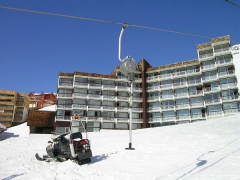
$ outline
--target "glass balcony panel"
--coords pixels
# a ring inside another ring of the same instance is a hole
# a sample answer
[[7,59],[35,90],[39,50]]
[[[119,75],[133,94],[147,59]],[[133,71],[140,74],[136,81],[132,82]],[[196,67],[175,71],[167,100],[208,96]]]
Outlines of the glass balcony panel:
[[210,111],[209,113],[208,111],[208,115],[209,117],[220,116],[222,115],[222,111]]
[[217,99],[209,99],[205,100],[206,104],[209,104],[221,102],[221,99],[219,98]]

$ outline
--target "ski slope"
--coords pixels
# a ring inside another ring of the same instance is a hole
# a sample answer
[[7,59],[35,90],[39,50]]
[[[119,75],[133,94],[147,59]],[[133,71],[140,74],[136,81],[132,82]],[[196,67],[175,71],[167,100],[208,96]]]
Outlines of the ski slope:
[[239,137],[240,114],[200,122],[171,126],[135,130],[132,132],[133,138],[132,142],[135,150],[125,150],[129,142],[129,135],[128,131],[122,130],[103,130],[100,132],[95,132],[87,133],[91,141],[93,155],[91,164],[80,166],[70,161],[62,162],[54,162],[48,163],[35,160],[35,153],[46,154],[45,149],[49,140],[51,135],[41,134],[29,134],[29,130],[26,123],[9,129],[0,135],[0,173],[0,179],[7,180],[26,180],[30,179],[39,180],[80,180],[89,180],[93,179],[100,180],[129,180],[169,180],[184,179],[231,180],[240,179],[240,135]]

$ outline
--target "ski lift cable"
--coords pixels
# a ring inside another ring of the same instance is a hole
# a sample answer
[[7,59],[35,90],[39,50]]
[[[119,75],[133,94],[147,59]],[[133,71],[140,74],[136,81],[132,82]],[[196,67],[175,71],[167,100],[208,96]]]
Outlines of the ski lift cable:
[[[5,9],[17,11],[32,13],[48,15],[53,16],[63,17],[67,18],[78,19],[90,21],[100,22],[103,23],[114,24],[121,25],[125,25],[126,23],[119,22],[106,20],[92,18],[88,18],[79,16],[75,16],[63,14],[54,13],[50,12],[46,12],[33,10],[18,8],[16,8],[8,6],[4,6],[0,5],[0,8]],[[193,36],[197,37],[210,39],[213,38],[213,37],[196,34],[192,34],[190,33],[177,31],[165,29],[152,27],[140,25],[132,24],[128,24],[126,25],[138,28],[153,30],[167,32],[172,33],[185,35],[189,36]],[[240,41],[235,41],[231,40],[234,42],[238,42]]]

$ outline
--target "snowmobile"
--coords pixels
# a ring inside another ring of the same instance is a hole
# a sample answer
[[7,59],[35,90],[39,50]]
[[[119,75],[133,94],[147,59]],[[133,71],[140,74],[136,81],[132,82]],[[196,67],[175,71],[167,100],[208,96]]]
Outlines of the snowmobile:
[[[80,165],[86,164],[87,163],[91,163],[92,151],[91,152],[90,142],[87,137],[87,132],[82,123],[82,125],[86,134],[86,139],[83,139],[82,132],[66,133],[58,135],[53,135],[52,137],[52,141],[47,142],[50,143],[46,148],[47,155],[43,155],[43,157],[40,157],[38,153],[35,154],[36,159],[40,161],[50,162],[55,161],[62,162],[70,159]],[[78,116],[74,116],[75,120],[79,117]],[[70,129],[72,129],[71,125],[70,124]],[[71,123],[72,125],[72,120]]]

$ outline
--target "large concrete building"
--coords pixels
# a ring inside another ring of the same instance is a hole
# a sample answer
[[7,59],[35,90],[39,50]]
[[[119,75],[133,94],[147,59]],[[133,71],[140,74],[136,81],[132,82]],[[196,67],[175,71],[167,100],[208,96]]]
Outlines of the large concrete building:
[[28,111],[30,99],[27,94],[23,93],[19,93],[15,91],[9,90],[0,90],[0,123],[7,127],[11,127],[13,125],[17,125],[22,123],[26,121],[28,116]]
[[[240,62],[239,45],[230,46],[230,36],[223,36],[225,37],[213,38],[209,43],[197,45],[198,58],[197,59],[156,67],[152,67],[147,61],[143,59],[138,63],[135,78],[133,90],[133,129],[152,127],[192,122],[202,120],[206,120],[214,117],[230,115],[238,112],[239,108],[240,71]],[[80,72],[68,73],[59,73],[57,99],[57,110],[55,119],[56,131],[61,132],[68,131],[69,123],[74,114],[78,113],[88,131],[98,131],[101,129],[129,129],[129,103],[130,87],[127,78],[119,70],[117,66],[110,75]]]

